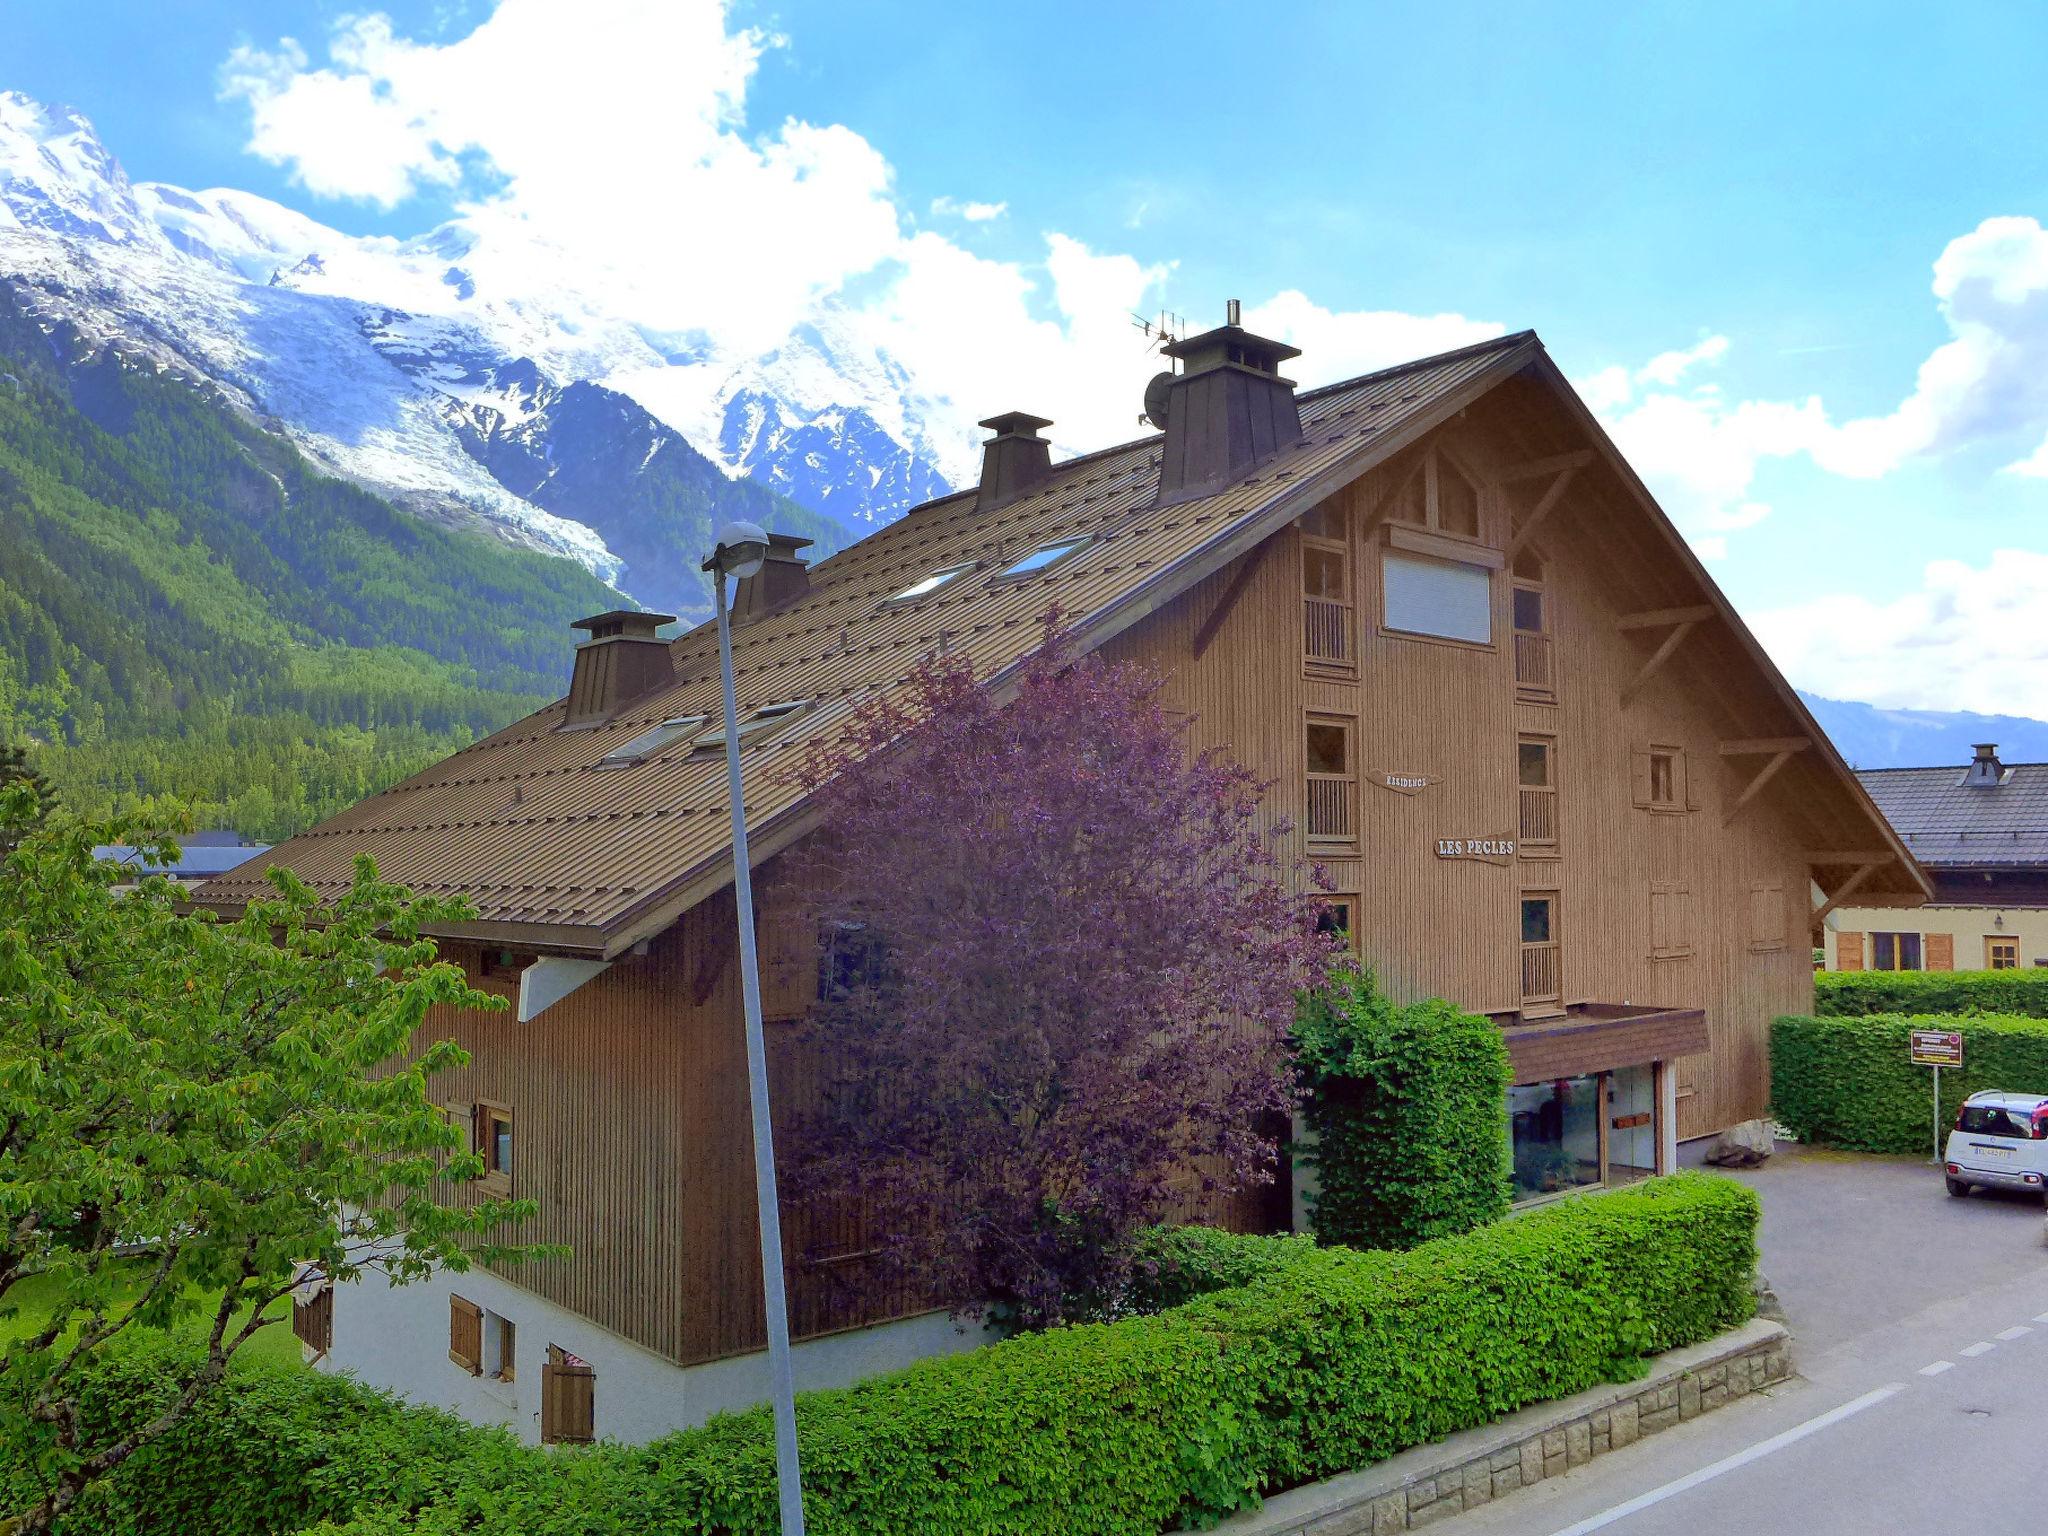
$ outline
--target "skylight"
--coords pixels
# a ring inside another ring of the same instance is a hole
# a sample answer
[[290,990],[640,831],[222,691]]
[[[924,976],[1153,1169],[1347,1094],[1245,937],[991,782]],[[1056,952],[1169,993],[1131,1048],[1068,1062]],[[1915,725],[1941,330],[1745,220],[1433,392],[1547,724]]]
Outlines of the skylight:
[[[738,738],[743,745],[751,738],[786,723],[809,706],[810,700],[789,700],[760,706],[738,721]],[[691,744],[693,751],[722,750],[726,742],[726,734],[722,725],[697,736]]]
[[626,767],[639,762],[703,727],[707,717],[700,715],[672,717],[607,752],[595,766],[602,768]]
[[884,605],[908,604],[924,597],[974,568],[972,562],[935,571],[886,599]]
[[1008,566],[998,575],[997,580],[1015,579],[1038,573],[1080,551],[1090,540],[1083,537],[1043,545]]

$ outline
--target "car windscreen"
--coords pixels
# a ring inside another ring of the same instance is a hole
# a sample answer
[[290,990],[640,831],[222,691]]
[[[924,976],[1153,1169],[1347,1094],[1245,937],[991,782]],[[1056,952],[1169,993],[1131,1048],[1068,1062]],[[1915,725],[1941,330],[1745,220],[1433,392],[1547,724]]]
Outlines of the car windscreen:
[[2016,1139],[2031,1139],[2033,1134],[2029,1120],[2023,1115],[2015,1114],[1997,1106],[1965,1106],[1958,1120],[1957,1129],[1969,1134]]

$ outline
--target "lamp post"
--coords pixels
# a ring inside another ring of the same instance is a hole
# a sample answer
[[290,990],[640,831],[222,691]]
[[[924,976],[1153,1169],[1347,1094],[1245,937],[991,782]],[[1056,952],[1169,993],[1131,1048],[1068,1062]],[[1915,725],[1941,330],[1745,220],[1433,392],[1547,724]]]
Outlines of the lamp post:
[[770,1371],[770,1395],[774,1418],[781,1536],[805,1536],[784,1276],[750,870],[741,779],[734,665],[725,589],[726,577],[744,578],[759,571],[767,554],[767,535],[758,525],[737,521],[718,530],[715,549],[702,568],[712,575],[720,657],[742,990],[760,1240]]

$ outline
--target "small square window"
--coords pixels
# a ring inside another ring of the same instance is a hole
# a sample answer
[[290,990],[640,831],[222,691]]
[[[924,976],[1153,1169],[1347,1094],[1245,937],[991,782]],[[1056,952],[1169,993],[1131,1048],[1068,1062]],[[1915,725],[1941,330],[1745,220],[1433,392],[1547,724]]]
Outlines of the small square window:
[[[787,722],[810,706],[808,700],[790,700],[761,706],[739,719],[737,735],[743,746],[747,741]],[[692,752],[723,750],[726,744],[726,734],[722,725],[695,737],[691,744]]]
[[704,726],[707,717],[700,715],[672,717],[608,751],[595,766],[608,769],[633,766]]
[[513,1115],[508,1107],[481,1103],[476,1109],[475,1130],[477,1152],[482,1156],[485,1168],[485,1186],[500,1193],[509,1192],[513,1172],[514,1154]]
[[1039,573],[1076,554],[1091,541],[1087,538],[1078,538],[1043,545],[1004,568],[995,579],[999,581],[1018,579]]
[[1348,773],[1348,729],[1342,725],[1312,721],[1306,727],[1306,740],[1308,756],[1308,771],[1313,774],[1342,775]]
[[1517,584],[1513,594],[1513,617],[1514,627],[1518,632],[1536,634],[1544,631],[1543,594],[1539,589]]
[[1522,787],[1542,788],[1550,786],[1550,748],[1547,742],[1524,740],[1518,746],[1519,781]]
[[971,562],[935,571],[884,600],[884,606],[912,604],[963,575],[975,569],[975,564]]
[[1521,903],[1521,942],[1525,944],[1548,944],[1552,938],[1552,897],[1540,897],[1524,898]]

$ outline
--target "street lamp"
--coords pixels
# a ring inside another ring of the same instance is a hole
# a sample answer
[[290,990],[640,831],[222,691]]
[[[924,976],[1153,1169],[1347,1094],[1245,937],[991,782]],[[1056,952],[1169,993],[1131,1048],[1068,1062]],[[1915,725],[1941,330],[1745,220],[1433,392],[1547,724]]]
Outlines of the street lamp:
[[744,578],[761,570],[768,550],[767,534],[756,524],[735,521],[718,530],[715,549],[702,568],[712,575],[720,657],[742,987],[763,1282],[770,1368],[770,1395],[774,1417],[781,1536],[805,1536],[790,1346],[751,883],[740,765],[735,678],[725,578]]

